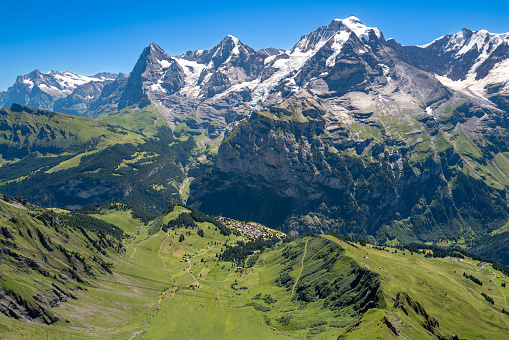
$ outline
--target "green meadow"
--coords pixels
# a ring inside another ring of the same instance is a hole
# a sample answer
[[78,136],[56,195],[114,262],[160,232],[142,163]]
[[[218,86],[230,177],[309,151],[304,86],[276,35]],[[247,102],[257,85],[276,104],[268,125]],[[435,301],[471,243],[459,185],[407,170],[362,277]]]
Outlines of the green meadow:
[[[486,263],[483,269],[470,259],[434,258],[389,247],[382,250],[350,242],[331,235],[302,237],[254,252],[248,256],[244,266],[220,259],[242,236],[225,235],[211,222],[197,222],[195,228],[188,226],[160,228],[149,234],[150,227],[163,225],[192,210],[176,205],[155,220],[131,209],[126,205],[97,205],[88,210],[92,216],[122,228],[125,233],[123,251],[117,252],[108,250],[104,258],[114,264],[111,274],[94,268],[95,275],[86,279],[86,283],[67,283],[67,287],[76,296],[50,309],[59,320],[48,325],[0,315],[0,336],[9,339],[229,339],[368,339],[396,337],[410,339],[452,339],[453,334],[469,339],[503,339],[509,328],[509,315],[501,313],[503,308],[507,309],[508,288],[503,288],[502,283],[509,280]],[[28,300],[38,291],[54,283],[55,278],[17,272],[4,261],[0,281],[2,289],[16,290]],[[31,228],[40,228],[55,243],[62,238],[55,231],[34,219],[30,213],[10,204],[2,203],[4,218],[15,215]],[[79,253],[93,255],[80,234],[66,229],[71,236],[66,246]],[[52,252],[48,268],[56,268],[65,261],[60,253]],[[26,239],[22,245],[27,250],[37,248],[42,253],[47,253],[38,243]],[[465,277],[463,273],[479,278],[482,286]],[[35,291],[30,285],[34,280],[40,283]],[[493,305],[483,297],[482,292],[493,299]],[[62,215],[71,213],[60,210]]]

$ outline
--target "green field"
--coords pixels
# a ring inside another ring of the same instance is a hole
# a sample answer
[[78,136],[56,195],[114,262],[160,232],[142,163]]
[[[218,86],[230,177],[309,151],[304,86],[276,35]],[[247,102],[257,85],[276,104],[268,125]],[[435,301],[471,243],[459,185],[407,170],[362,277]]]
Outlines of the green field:
[[[470,259],[441,258],[427,258],[420,254],[388,248],[381,250],[345,241],[332,236],[307,236],[255,253],[252,267],[239,269],[237,263],[220,260],[219,256],[240,237],[231,234],[226,236],[211,222],[197,222],[197,228],[178,227],[148,235],[151,223],[165,224],[190,211],[186,207],[175,206],[158,219],[145,224],[123,205],[93,207],[95,217],[123,228],[127,235],[123,240],[125,251],[107,251],[104,258],[114,264],[111,275],[93,266],[94,276],[86,277],[85,284],[68,282],[66,287],[77,299],[69,299],[50,309],[60,320],[50,324],[22,321],[0,314],[0,337],[10,339],[46,339],[50,338],[81,339],[255,339],[290,338],[335,339],[339,337],[355,339],[396,338],[418,339],[451,338],[453,334],[469,339],[503,339],[509,328],[509,316],[501,313],[502,308],[507,308],[508,289],[500,286],[505,279],[489,265],[478,267]],[[27,299],[51,285],[53,278],[17,270],[4,260],[0,282],[2,289],[14,289]],[[39,208],[22,209],[19,204],[1,203],[4,219],[19,215],[18,223],[7,223],[13,234],[25,226],[41,228],[54,245],[65,240],[52,229],[32,218],[29,211],[44,211]],[[51,261],[45,268],[60,268],[66,259],[60,252],[49,253],[37,243],[25,238],[22,242],[24,249],[37,249]],[[70,239],[64,246],[86,256],[95,254],[80,234],[66,227]],[[463,272],[482,281],[483,287],[464,277]],[[494,299],[493,306],[483,298],[483,292]],[[35,291],[30,282],[39,282]],[[203,238],[197,234],[203,229]]]
[[[504,296],[509,296],[509,289],[500,287],[503,278],[490,282],[495,276],[502,276],[502,273],[496,271],[494,276],[489,265],[482,268],[475,266],[476,261],[467,259],[459,261],[453,258],[426,258],[422,255],[399,251],[393,248],[387,248],[388,252],[362,246],[355,248],[332,237],[326,237],[340,243],[347,251],[347,255],[381,275],[385,299],[388,303],[387,311],[383,312],[375,310],[363,316],[362,321],[355,330],[347,334],[346,338],[370,339],[383,333],[387,338],[395,334],[386,327],[374,327],[375,324],[383,326],[382,318],[388,312],[403,324],[400,329],[400,334],[410,338],[433,338],[430,333],[420,327],[415,327],[415,320],[411,320],[400,310],[392,308],[391,302],[395,301],[398,292],[404,292],[421,304],[424,309],[440,323],[439,332],[445,336],[456,334],[461,338],[474,339],[504,339],[509,329],[509,316],[501,313],[502,308],[509,309]],[[464,272],[479,278],[483,282],[482,287],[462,276]],[[493,306],[483,298],[482,292],[492,297],[495,302]]]

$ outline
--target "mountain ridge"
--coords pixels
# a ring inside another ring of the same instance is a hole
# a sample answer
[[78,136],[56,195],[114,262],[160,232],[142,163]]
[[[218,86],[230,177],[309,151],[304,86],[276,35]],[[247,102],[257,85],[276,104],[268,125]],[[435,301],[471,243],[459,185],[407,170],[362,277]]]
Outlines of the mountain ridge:
[[[234,119],[241,119],[249,114],[253,108],[275,104],[301,88],[311,88],[322,93],[324,89],[336,86],[330,76],[325,76],[323,69],[336,66],[335,58],[339,55],[352,34],[359,39],[355,54],[364,53],[380,44],[395,48],[401,52],[397,57],[419,69],[438,75],[437,79],[453,91],[461,91],[468,95],[473,95],[495,106],[507,107],[507,86],[499,85],[509,79],[509,72],[504,71],[506,67],[499,64],[507,57],[507,34],[493,34],[483,30],[473,32],[465,29],[456,34],[441,37],[428,44],[420,46],[402,46],[390,39],[386,41],[379,29],[363,25],[357,17],[351,16],[345,19],[333,19],[330,24],[305,35],[288,51],[273,49],[255,51],[233,36],[227,36],[210,50],[189,51],[179,56],[168,56],[158,45],[150,43],[138,59],[139,63],[147,53],[146,49],[157,49],[158,53],[145,71],[154,74],[141,82],[141,74],[133,69],[132,74],[137,80],[127,78],[127,83],[118,82],[111,88],[112,77],[100,89],[96,89],[87,101],[78,98],[73,100],[74,106],[81,105],[79,109],[70,107],[68,113],[77,113],[92,116],[104,111],[118,110],[131,105],[155,105],[172,126],[182,121],[181,115],[192,109],[205,130],[211,124],[210,119],[220,121],[220,132]],[[35,91],[31,103],[28,98],[18,97],[19,104],[49,109],[53,109],[45,91]],[[325,64],[317,68],[315,74],[301,69],[334,35],[338,35],[320,55],[327,56]],[[13,88],[3,93],[3,105],[9,106],[15,97]],[[474,78],[466,82],[466,69],[471,70],[473,66],[477,71]],[[454,64],[442,60],[456,60],[461,56],[468,56],[467,60]],[[170,63],[165,71],[157,61]],[[23,79],[19,78],[16,83],[18,87],[23,87]],[[106,93],[118,92],[105,101]],[[356,91],[355,87],[346,87],[344,91]],[[493,81],[493,74],[500,75],[498,81]],[[61,109],[67,107],[61,103],[54,108]],[[235,114],[227,108],[235,106]],[[301,73],[296,79],[293,73]],[[456,83],[463,78],[463,84]],[[484,81],[492,72],[491,78]],[[144,96],[143,91],[150,93]]]

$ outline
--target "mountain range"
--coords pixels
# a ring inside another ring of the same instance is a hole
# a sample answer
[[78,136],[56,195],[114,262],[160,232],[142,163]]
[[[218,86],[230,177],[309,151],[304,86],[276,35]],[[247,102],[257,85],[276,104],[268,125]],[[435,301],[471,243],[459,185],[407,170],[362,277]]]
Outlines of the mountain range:
[[[255,50],[229,35],[212,49],[191,51],[179,56],[170,56],[154,43],[146,47],[129,75],[102,73],[89,78],[67,72],[42,74],[37,71],[18,78],[15,84],[0,95],[0,105],[7,107],[14,103],[89,117],[114,117],[121,110],[156,110],[165,120],[179,143],[187,143],[187,155],[170,160],[183,173],[175,185],[186,187],[191,180],[188,202],[210,214],[228,214],[235,218],[259,221],[294,234],[335,232],[368,235],[378,241],[396,238],[403,242],[418,240],[438,242],[446,240],[468,244],[506,232],[509,213],[506,197],[509,186],[509,135],[507,131],[509,96],[509,35],[464,29],[457,34],[444,36],[424,46],[405,46],[384,37],[380,29],[364,26],[357,17],[336,20],[303,37],[289,50],[271,48]],[[29,179],[14,176],[0,190],[14,195],[35,185]],[[4,157],[3,171],[20,161]],[[5,142],[10,145],[21,135],[13,133]],[[184,201],[188,198],[179,189],[179,198],[172,202]],[[56,203],[50,199],[33,203],[46,205]],[[94,182],[82,190],[94,193]],[[50,197],[42,187],[39,197]],[[1,128],[12,132],[12,124]]]
[[[377,88],[403,86],[409,98],[397,100],[400,107],[408,101],[413,102],[413,109],[432,113],[433,107],[425,105],[456,92],[476,99],[500,109],[507,109],[509,66],[507,60],[509,34],[493,34],[483,30],[473,32],[465,28],[457,34],[444,36],[424,46],[402,46],[392,39],[386,40],[379,29],[366,27],[355,16],[341,20],[337,19],[302,38],[288,51],[272,48],[254,50],[230,34],[211,50],[196,50],[177,56],[170,56],[153,42],[144,49],[130,74],[100,73],[90,77],[67,72],[61,73],[53,71],[43,74],[36,70],[18,78],[13,86],[1,94],[0,105],[7,108],[13,103],[78,115],[95,116],[99,113],[116,111],[132,105],[155,105],[170,123],[180,122],[190,115],[197,117],[202,125],[206,126],[212,121],[231,122],[235,117],[248,115],[251,111],[277,103],[294,94],[305,91],[321,98],[341,97],[350,92],[368,92]],[[416,92],[425,92],[419,86],[429,87],[427,97]],[[398,92],[403,96],[403,87]],[[406,82],[401,78],[412,78]]]
[[0,188],[0,337],[11,339],[85,338],[96,339],[239,338],[388,339],[503,339],[508,330],[509,219],[509,35],[464,29],[422,46],[404,46],[352,16],[334,21],[302,37],[290,50],[271,48],[255,50],[229,35],[213,48],[171,56],[154,43],[146,46],[130,74],[100,73],[90,77],[67,72],[31,73],[20,77],[0,98]]

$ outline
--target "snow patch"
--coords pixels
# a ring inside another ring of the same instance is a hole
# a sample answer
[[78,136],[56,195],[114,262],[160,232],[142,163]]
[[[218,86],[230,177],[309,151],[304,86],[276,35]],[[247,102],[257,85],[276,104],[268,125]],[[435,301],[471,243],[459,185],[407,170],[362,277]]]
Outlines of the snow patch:
[[454,90],[461,91],[472,96],[487,100],[485,97],[485,87],[490,84],[506,83],[505,88],[509,87],[509,58],[496,64],[484,79],[476,80],[475,77],[475,73],[469,73],[466,80],[454,81],[444,76],[436,76],[437,79],[444,85]]
[[[438,38],[429,43],[422,45],[415,45],[418,47],[422,48],[426,48],[430,46],[436,42],[444,38],[446,36],[442,36]],[[390,38],[392,39],[387,39],[389,40],[394,39]]]
[[27,79],[23,79],[22,83],[23,81],[23,83],[28,85],[30,90],[33,88],[34,84],[31,80]]
[[179,58],[175,58],[176,62],[181,66],[184,71],[185,76],[183,88],[180,90],[180,94],[190,97],[197,97],[200,91],[200,87],[197,84],[201,73],[206,67],[206,65],[197,63],[197,62]]
[[162,59],[164,60],[159,60],[159,63],[163,69],[168,68],[172,65],[172,62]]
[[382,35],[380,30],[378,28],[368,27],[363,24],[356,16],[351,16],[346,19],[335,19],[335,21],[339,23],[346,28],[350,30],[360,38],[366,42],[369,41],[369,34],[372,30],[379,39]]
[[339,34],[335,34],[333,38],[334,40],[333,45],[332,43],[331,48],[333,52],[329,58],[327,58],[326,62],[326,66],[329,67],[334,67],[336,57],[338,56],[342,49],[343,45],[349,38],[351,33],[347,31],[340,31]]
[[163,93],[163,94],[167,92],[162,88],[162,87],[160,83],[156,83],[158,84],[153,84],[149,86],[149,89],[154,92],[156,92]]

